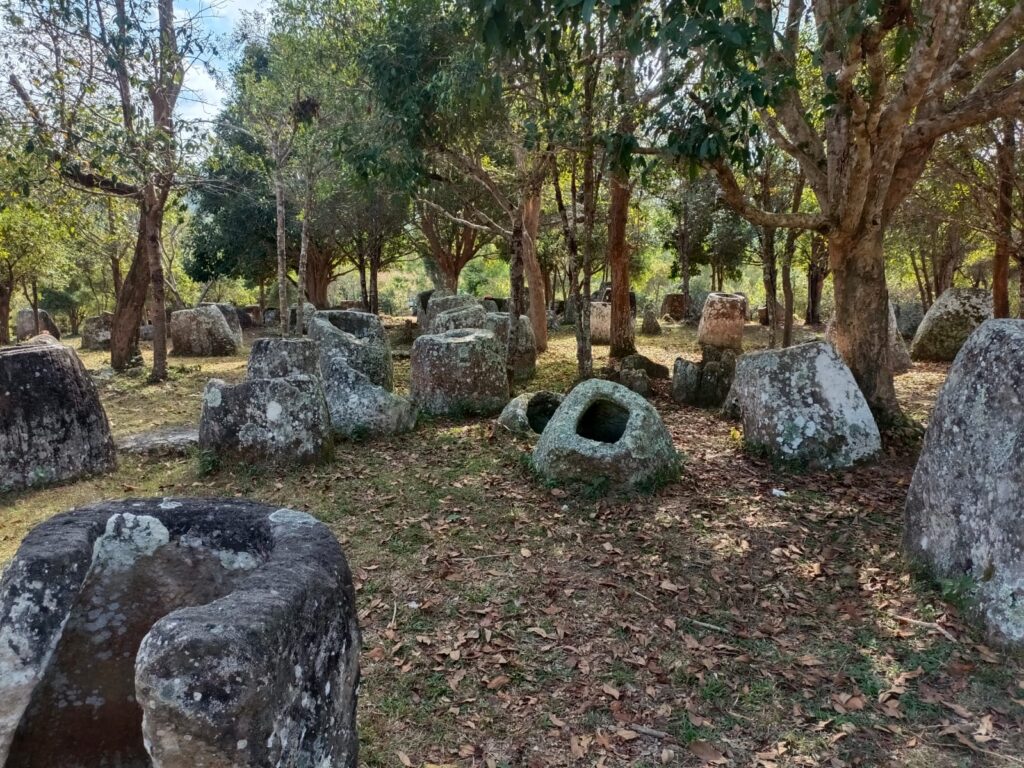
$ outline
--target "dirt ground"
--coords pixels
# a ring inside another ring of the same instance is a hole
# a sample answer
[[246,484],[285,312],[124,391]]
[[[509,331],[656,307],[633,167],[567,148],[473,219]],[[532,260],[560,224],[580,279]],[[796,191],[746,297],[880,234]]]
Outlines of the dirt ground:
[[[29,527],[59,511],[100,499],[131,495],[242,496],[310,511],[336,531],[355,573],[364,646],[359,711],[362,764],[369,766],[558,766],[562,765],[911,766],[928,767],[1024,765],[1024,660],[986,644],[952,585],[933,584],[908,572],[900,553],[902,507],[918,449],[912,438],[892,441],[879,461],[844,472],[787,474],[743,452],[738,427],[711,412],[676,405],[661,381],[653,398],[685,459],[681,476],[652,495],[603,499],[548,486],[534,478],[528,460],[530,445],[497,432],[489,420],[422,420],[414,433],[387,440],[341,444],[329,466],[275,470],[234,464],[204,476],[197,457],[150,461],[125,457],[113,474],[54,488],[0,496],[0,563],[8,562]],[[100,383],[101,395],[115,434],[124,435],[158,426],[196,423],[207,378],[241,379],[245,356],[235,358],[174,360],[170,382],[148,386],[142,377],[117,376]],[[944,366],[918,366],[897,380],[905,411],[924,422],[945,376]],[[531,388],[567,389],[575,378],[574,339],[562,331],[555,336]],[[678,355],[698,359],[694,330],[675,326],[661,336],[637,339],[642,352],[669,366]],[[765,344],[763,329],[748,325],[748,349]],[[398,390],[408,387],[408,362],[397,360]],[[103,354],[83,354],[90,370],[105,365]]]

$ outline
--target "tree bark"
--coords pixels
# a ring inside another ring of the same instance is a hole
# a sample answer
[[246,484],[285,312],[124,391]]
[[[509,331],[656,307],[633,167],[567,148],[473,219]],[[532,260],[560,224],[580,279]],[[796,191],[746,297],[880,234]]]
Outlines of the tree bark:
[[829,256],[834,280],[836,345],[852,372],[880,426],[887,426],[899,420],[901,413],[896,397],[889,355],[888,334],[888,295],[885,276],[883,248],[883,227],[876,225],[847,239],[834,236],[829,239]]
[[521,215],[514,218],[511,241],[510,278],[509,326],[507,336],[506,373],[511,393],[515,378],[514,352],[518,345],[519,323],[519,318],[522,314],[524,293],[524,270],[523,247],[524,243],[523,226],[524,217]]
[[312,191],[311,186],[307,185],[303,206],[303,213],[300,236],[300,249],[297,280],[298,295],[297,302],[298,308],[297,313],[296,334],[300,336],[303,332],[302,323],[302,309],[307,299],[306,291],[307,283],[306,275],[307,271],[309,240],[309,221],[312,205]]
[[139,356],[138,337],[149,285],[149,267],[146,257],[145,248],[146,226],[140,209],[137,238],[132,260],[117,298],[111,329],[111,366],[116,371],[122,371],[133,365]]
[[329,256],[316,247],[311,240],[307,259],[305,291],[307,300],[318,309],[328,309],[329,301],[328,292],[333,275],[331,261]]
[[12,291],[6,286],[0,286],[0,345],[4,345],[9,344],[11,339],[10,334],[11,296]]
[[[634,322],[629,298],[630,288],[630,256],[627,244],[627,228],[631,191],[628,165],[623,165],[622,152],[614,161],[610,176],[610,202],[608,224],[608,261],[611,274],[611,327],[610,358],[621,358],[635,353]],[[617,65],[617,109],[619,113],[616,130],[620,137],[632,136],[636,128],[636,121],[633,113],[636,87],[633,56],[625,52],[619,54]]]
[[523,203],[523,217],[521,254],[529,292],[529,317],[536,341],[537,354],[547,351],[547,315],[546,282],[539,262],[536,245],[539,230],[540,208],[541,198],[538,190],[529,192]]
[[761,244],[762,278],[765,291],[765,303],[768,321],[768,328],[769,332],[768,343],[769,348],[774,348],[777,343],[777,328],[778,324],[777,311],[778,306],[777,291],[777,265],[775,249],[776,229],[769,227],[762,227]]
[[154,328],[153,341],[154,361],[150,377],[150,381],[164,381],[167,377],[167,324],[161,235],[163,216],[163,208],[159,192],[151,184],[147,184],[144,193],[144,200],[140,215],[144,228],[144,249],[148,265],[150,282],[150,294]]
[[39,335],[41,331],[39,312],[39,304],[37,280],[34,277],[31,281],[31,305],[33,313],[34,329],[34,335]]
[[1011,254],[1013,249],[1012,208],[1015,179],[1014,169],[1015,159],[1015,120],[1005,117],[1002,123],[1002,136],[996,138],[997,197],[994,226],[995,234],[995,249],[993,259],[993,276],[992,289],[995,318],[1006,318],[1010,316],[1009,288],[1009,273]]
[[373,314],[379,314],[379,304],[378,281],[379,267],[381,260],[381,253],[376,253],[371,256],[369,266],[369,311]]
[[[288,285],[287,274],[286,229],[285,188],[280,169],[276,169],[274,176],[274,181],[276,212],[277,268],[279,321],[281,326],[282,336],[287,336],[289,327]],[[301,305],[298,310],[301,316]]]

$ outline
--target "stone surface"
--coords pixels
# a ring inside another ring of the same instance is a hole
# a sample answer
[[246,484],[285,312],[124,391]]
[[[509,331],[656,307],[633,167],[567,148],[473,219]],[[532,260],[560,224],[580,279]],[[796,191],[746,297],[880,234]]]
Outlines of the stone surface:
[[657,315],[655,312],[653,305],[648,304],[644,311],[641,327],[641,334],[646,335],[660,335],[662,331]]
[[81,350],[102,351],[110,349],[113,314],[108,312],[104,312],[97,316],[85,318],[82,323],[81,330]]
[[317,312],[310,321],[308,328],[309,337],[323,350],[329,348],[333,356],[344,356],[348,365],[368,378],[370,382],[390,392],[393,388],[394,375],[392,355],[390,345],[382,329],[378,332],[369,326],[359,330],[355,321],[347,325],[358,331],[361,335],[344,330],[331,320],[343,313],[325,312]]
[[486,322],[487,314],[480,304],[476,304],[468,306],[457,307],[440,312],[434,317],[430,327],[430,333],[439,333],[464,328],[483,328]]
[[191,427],[169,427],[135,434],[116,440],[116,448],[120,452],[143,456],[164,457],[188,455],[192,450],[198,446],[198,429]]
[[720,293],[710,293],[705,301],[698,328],[698,343],[702,345],[741,350],[743,343],[743,330],[745,322],[746,297],[740,294]]
[[689,302],[686,294],[680,293],[670,293],[663,297],[660,314],[662,316],[668,316],[673,320],[677,322],[683,321],[687,316],[689,309]]
[[982,324],[964,344],[951,368],[931,416],[905,507],[904,549],[908,557],[929,567],[938,578],[970,582],[969,592],[993,638],[1024,648],[1024,320],[991,320]]
[[702,362],[696,363],[680,358],[676,360],[673,368],[672,397],[677,402],[703,408],[716,408],[722,406],[730,391],[735,373],[737,355],[734,350],[705,347]]
[[425,313],[425,324],[421,325],[425,332],[432,333],[437,316],[444,312],[455,309],[462,309],[472,307],[478,307],[482,310],[476,297],[468,294],[458,294],[454,295],[440,293],[435,291],[429,296]]
[[242,324],[239,318],[239,309],[232,304],[228,303],[204,303],[199,306],[214,306],[222,313],[230,329],[233,336],[237,341],[239,348],[243,344]]
[[139,329],[139,340],[142,341],[152,342],[155,334],[155,326],[148,324],[141,325]]
[[778,350],[764,350],[743,355],[737,360],[734,380],[728,399],[734,400],[743,420],[744,440],[748,447],[764,452],[775,460],[805,464],[812,467],[841,468],[874,456],[881,448],[879,431],[865,400],[851,373],[832,345],[826,342],[813,342]]
[[41,336],[30,342],[0,350],[0,492],[76,479],[83,476],[110,471],[115,465],[115,454],[108,421],[93,383],[74,351],[47,336]]
[[[516,346],[512,356],[512,362],[514,373],[514,380],[518,382],[528,381],[535,375],[537,358],[536,339],[530,320],[526,315],[519,315]],[[503,357],[507,354],[509,325],[511,315],[505,312],[487,313],[483,327],[493,332],[501,348]]]
[[[890,301],[889,308],[888,331],[890,363],[894,374],[900,374],[905,373],[913,367],[909,351],[899,329],[895,313],[894,305]],[[826,324],[825,339],[831,343],[835,343],[834,317]]]
[[913,339],[910,353],[913,360],[928,361],[952,361],[970,334],[984,321],[993,317],[993,306],[991,293],[985,289],[962,288],[950,288],[939,297],[925,315]]
[[536,435],[541,434],[552,416],[564,399],[563,395],[548,391],[543,391],[525,393],[513,398],[502,411],[497,421],[511,432],[518,435]]
[[310,323],[310,335],[319,347],[320,370],[332,428],[335,434],[348,438],[358,438],[399,433],[410,430],[415,426],[417,414],[414,404],[407,399],[394,394],[376,383],[356,365],[366,367],[368,358],[357,353],[369,347],[379,348],[379,341],[371,336],[359,339],[317,316]]
[[258,766],[355,768],[357,758],[356,712],[360,641],[351,575],[342,550],[328,528],[303,512],[238,500],[185,498],[108,501],[54,517],[29,532],[0,582],[0,765],[64,768],[198,768]]
[[217,306],[208,305],[195,308],[175,311],[171,314],[170,333],[174,355],[183,356],[200,356],[207,357],[236,355],[241,350],[241,336],[232,329],[221,310]]
[[591,302],[590,307],[590,319],[591,343],[596,344],[605,345],[610,344],[611,338],[611,304],[608,302]]
[[619,383],[636,393],[647,398],[652,392],[650,378],[645,370],[624,368],[619,371],[618,378]]
[[293,376],[319,376],[319,354],[317,345],[312,339],[297,337],[276,338],[269,337],[257,339],[252,345],[247,368],[247,378],[254,379],[283,378]]
[[[15,319],[15,325],[16,337],[18,341],[24,341],[36,335],[34,312],[30,309],[22,309],[17,312]],[[39,309],[39,333],[45,332],[57,340],[61,339],[61,333],[55,322],[46,310]]]
[[488,313],[501,311],[497,301],[490,297],[486,297],[480,300],[480,305],[483,307],[484,311]]
[[226,454],[253,463],[317,462],[328,457],[332,447],[329,415],[322,382],[317,377],[296,376],[291,378],[251,379],[232,385],[218,379],[211,380],[205,388],[199,427],[199,447],[218,456]]
[[414,342],[411,355],[411,397],[424,412],[437,415],[458,415],[469,414],[490,415],[500,412],[509,400],[508,384],[501,345],[492,331],[481,329],[460,329],[441,334],[421,336]]
[[657,379],[667,379],[671,376],[669,370],[666,366],[652,360],[641,354],[635,354],[624,357],[620,362],[620,370],[641,370],[647,373],[650,378]]
[[678,457],[671,438],[658,413],[643,397],[616,383],[592,378],[577,385],[565,398],[548,423],[533,452],[534,466],[541,475],[552,481],[583,484],[607,483],[609,487],[636,487],[668,479],[678,473]]
[[920,302],[917,301],[895,302],[894,307],[897,320],[897,324],[900,334],[906,339],[912,339],[914,336],[924,316],[924,311]]

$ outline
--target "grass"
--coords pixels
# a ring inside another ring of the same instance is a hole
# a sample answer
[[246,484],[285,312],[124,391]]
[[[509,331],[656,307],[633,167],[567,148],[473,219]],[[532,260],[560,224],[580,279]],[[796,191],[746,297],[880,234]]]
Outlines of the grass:
[[[957,594],[912,577],[900,558],[901,510],[914,460],[914,445],[897,442],[879,462],[844,472],[787,474],[742,451],[731,424],[708,412],[673,404],[665,382],[656,382],[653,399],[686,462],[680,476],[646,494],[610,497],[546,487],[528,469],[529,442],[492,437],[487,419],[430,419],[406,436],[339,445],[333,461],[323,466],[266,470],[198,457],[150,461],[123,456],[116,472],[76,483],[0,497],[0,563],[10,559],[28,528],[58,511],[104,498],[132,495],[240,495],[309,511],[327,523],[343,543],[356,583],[364,646],[359,710],[362,765],[398,766],[400,751],[416,766],[663,765],[701,765],[688,745],[708,741],[734,765],[915,765],[933,767],[1008,765],[1024,751],[1024,667],[1020,658],[986,648]],[[245,358],[176,361],[170,382],[148,386],[140,376],[117,376],[100,385],[101,395],[116,436],[167,425],[195,424],[206,379],[243,377]],[[567,389],[575,378],[575,340],[565,331],[554,334],[531,388]],[[896,380],[900,398],[911,415],[925,421],[945,373],[939,366],[918,367]],[[642,353],[670,367],[676,356],[699,359],[694,330],[673,325],[660,337],[638,339]],[[957,639],[900,620],[898,616],[938,623]],[[396,361],[397,390],[407,391],[408,361]],[[764,346],[764,330],[749,326],[747,348]],[[886,709],[878,698],[898,686],[897,709]],[[840,713],[835,702],[859,696],[864,706]],[[99,353],[82,355],[93,371],[106,362]],[[596,369],[604,365],[606,348],[597,348]],[[631,726],[669,734],[658,739]],[[975,739],[988,726],[991,739]]]

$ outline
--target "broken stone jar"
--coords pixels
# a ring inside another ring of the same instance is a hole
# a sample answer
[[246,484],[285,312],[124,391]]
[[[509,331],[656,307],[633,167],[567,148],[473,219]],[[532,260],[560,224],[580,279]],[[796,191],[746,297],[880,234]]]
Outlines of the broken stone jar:
[[355,766],[357,757],[356,706],[360,641],[351,575],[342,550],[328,528],[305,513],[241,500],[199,499],[150,499],[105,502],[56,516],[30,531],[0,583],[0,766],[71,768],[221,768],[249,766]]

